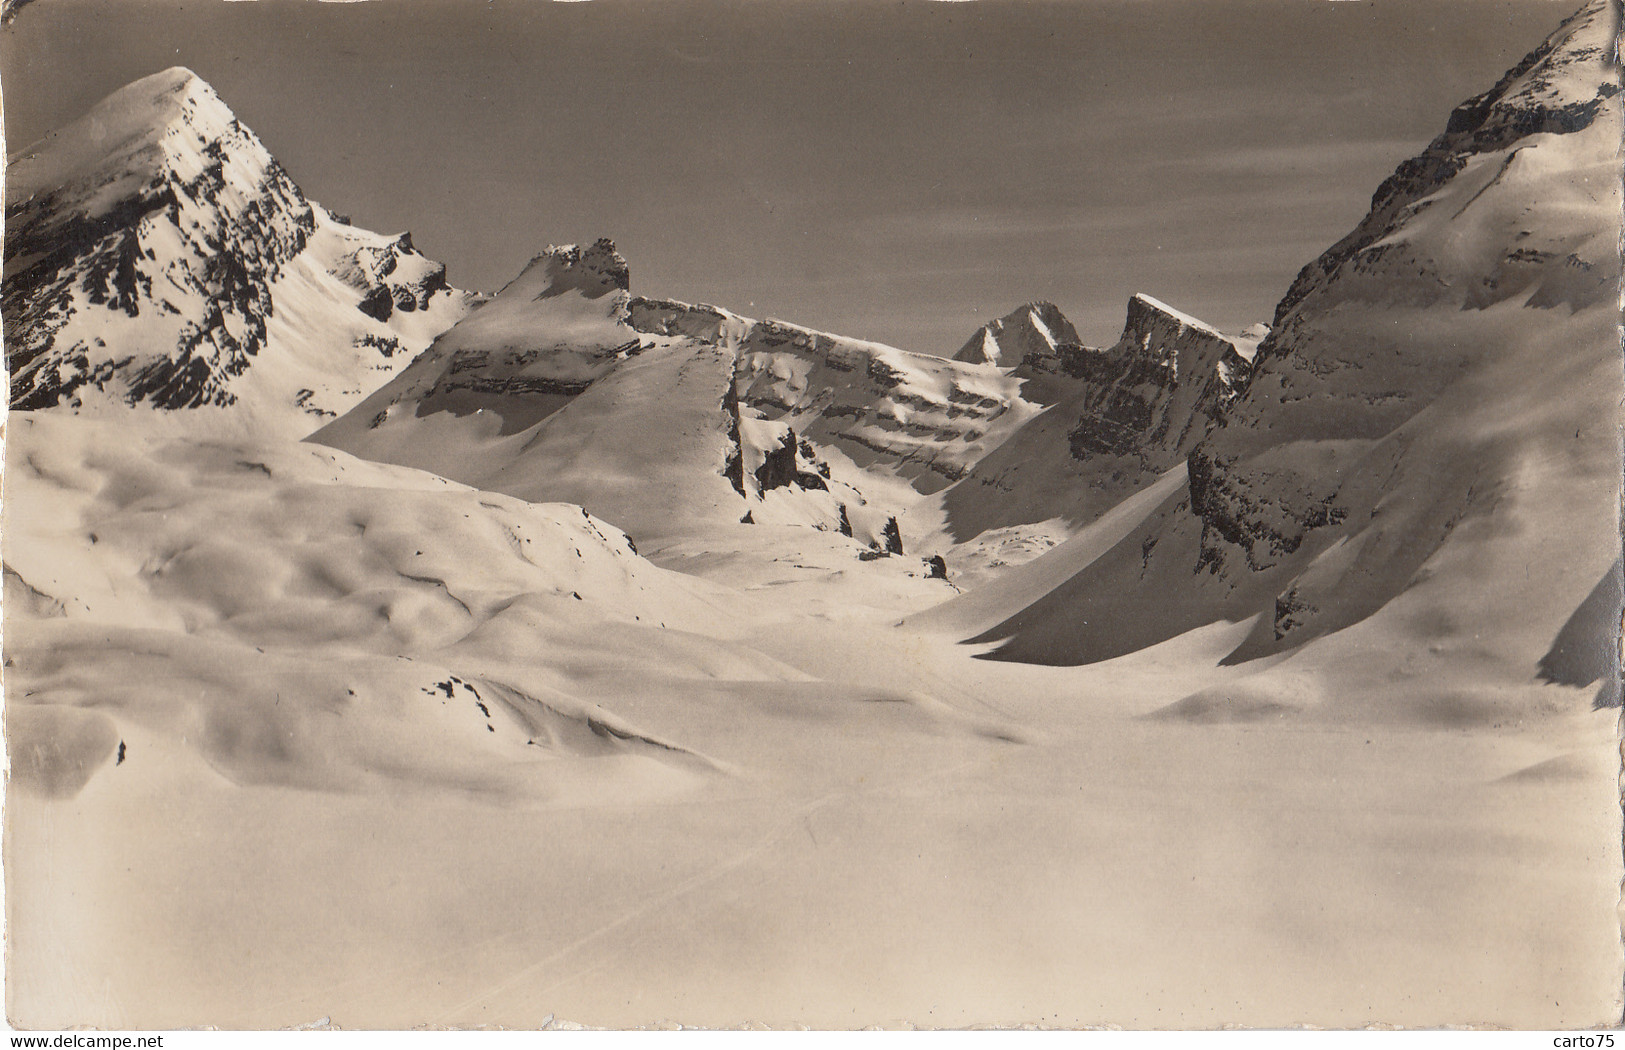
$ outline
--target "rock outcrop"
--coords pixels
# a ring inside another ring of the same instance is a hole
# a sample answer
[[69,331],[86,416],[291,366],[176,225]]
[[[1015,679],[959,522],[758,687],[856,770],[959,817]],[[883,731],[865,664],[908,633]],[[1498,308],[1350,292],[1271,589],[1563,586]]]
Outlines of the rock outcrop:
[[[482,414],[507,435],[531,427],[576,397],[622,362],[654,345],[625,324],[631,300],[628,264],[607,238],[589,245],[549,246],[530,260],[518,276],[481,307],[440,337],[392,381],[372,393],[349,418],[326,432],[331,439],[362,421],[368,431],[381,427],[404,406],[413,417]],[[367,446],[368,438],[356,434],[357,447]]]
[[1141,456],[1152,470],[1166,469],[1211,431],[1244,389],[1252,367],[1242,344],[1144,294],[1131,298],[1122,335],[1114,346],[1095,358],[1088,378],[1094,388],[1084,401],[1079,420],[1068,434],[1074,457],[1086,460],[1090,455]]
[[445,266],[427,259],[415,250],[408,232],[383,244],[364,244],[344,256],[333,275],[363,293],[359,309],[380,321],[388,321],[394,312],[409,313],[430,309],[437,294],[449,290]]
[[830,334],[776,320],[751,322],[738,340],[736,382],[741,402],[770,419],[783,420],[811,441],[833,447],[861,467],[879,467],[904,478],[921,492],[934,492],[963,477],[970,467],[1040,409],[1019,396],[1020,380],[992,366],[966,364],[903,351],[884,345]]
[[[1274,327],[1257,352],[1257,376],[1231,422],[1191,456],[1192,506],[1206,523],[1201,564],[1214,572],[1234,560],[1262,568],[1299,549],[1314,532],[1342,524],[1351,509],[1339,496],[1356,464],[1369,460],[1378,444],[1485,361],[1485,347],[1446,332],[1396,335],[1395,318],[1430,310],[1483,311],[1500,304],[1573,312],[1618,299],[1618,221],[1575,222],[1605,201],[1589,185],[1583,159],[1587,146],[1617,138],[1619,75],[1613,60],[1613,7],[1599,0],[1572,17],[1488,91],[1456,107],[1443,133],[1378,188],[1370,212],[1351,233],[1302,270],[1277,308]],[[1301,450],[1295,457],[1278,450],[1288,440]]]

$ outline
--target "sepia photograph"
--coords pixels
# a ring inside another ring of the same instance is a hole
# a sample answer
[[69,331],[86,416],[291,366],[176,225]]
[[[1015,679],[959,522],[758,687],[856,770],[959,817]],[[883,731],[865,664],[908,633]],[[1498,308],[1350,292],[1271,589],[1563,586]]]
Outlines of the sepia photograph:
[[1606,1029],[1622,1024],[1621,549],[1623,431],[1621,0],[5,0],[0,12],[4,147],[3,677],[5,1018],[15,1031],[646,1029]]

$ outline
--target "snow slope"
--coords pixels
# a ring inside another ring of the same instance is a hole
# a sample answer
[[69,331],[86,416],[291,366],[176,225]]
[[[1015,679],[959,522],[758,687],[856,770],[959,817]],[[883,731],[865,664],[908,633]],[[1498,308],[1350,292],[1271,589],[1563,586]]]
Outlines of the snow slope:
[[349,407],[468,311],[471,297],[447,285],[444,267],[417,253],[408,235],[387,237],[357,228],[308,200],[253,134],[197,75],[178,67],[138,80],[106,98],[83,117],[24,150],[8,163],[4,309],[12,407],[25,409],[141,404],[163,409],[233,406],[232,423],[297,437]]
[[5,558],[8,723],[15,789],[69,797],[100,771],[123,762],[119,734],[140,733],[202,761],[228,781],[354,790],[387,783],[543,796],[597,776],[589,759],[612,758],[603,777],[640,779],[639,761],[704,772],[708,763],[573,695],[576,669],[797,679],[800,674],[723,641],[700,641],[675,626],[728,621],[718,589],[654,567],[635,555],[625,535],[571,505],[529,504],[412,470],[368,464],[318,445],[198,439],[156,422],[144,429],[46,413],[14,413],[9,431]]
[[[651,569],[576,508],[534,507],[310,446],[129,439],[129,431],[45,418],[22,422],[12,456],[32,522],[6,532],[18,546],[69,544],[83,580],[51,579],[26,557],[8,600],[13,770],[7,817],[8,1015],[19,1028],[288,1027],[327,1018],[339,1027],[610,1025],[1117,1025],[1130,1028],[1387,1024],[1594,1027],[1619,1013],[1617,854],[1596,847],[1619,836],[1612,713],[1587,711],[1580,688],[1552,685],[1579,709],[1517,731],[1307,720],[1236,725],[1144,716],[1194,691],[1241,682],[1246,669],[1211,666],[1246,630],[1222,626],[1095,667],[1049,667],[979,660],[951,634],[894,626],[899,608],[818,607],[794,586],[725,591]],[[108,580],[155,615],[127,616],[101,598]],[[206,571],[223,544],[232,574]]]
[[[1446,721],[1506,718],[1531,710],[1527,691],[1566,625],[1617,568],[1621,381],[1618,328],[1620,118],[1617,4],[1589,3],[1490,91],[1457,109],[1446,132],[1381,187],[1365,222],[1300,274],[1257,353],[1251,383],[1223,426],[1189,456],[1189,485],[1098,561],[981,637],[1007,640],[998,657],[1064,663],[1104,659],[1218,620],[1257,620],[1230,660],[1292,653],[1248,688],[1199,699],[1192,710],[1298,708],[1333,696],[1349,711],[1377,706]],[[1617,621],[1589,644],[1611,647]],[[1605,659],[1601,696],[1617,692]]]
[[[985,552],[1009,549],[1009,526],[1055,519],[1057,540],[1179,459],[1231,402],[1249,367],[1236,343],[1144,296],[1133,300],[1123,339],[1107,352],[1080,346],[1066,318],[1050,304],[1029,304],[996,326],[1024,355],[1016,366],[946,360],[772,320],[754,320],[717,307],[630,296],[625,263],[607,241],[589,248],[550,248],[492,302],[442,337],[405,372],[314,438],[370,459],[408,464],[523,498],[579,502],[629,530],[659,559],[675,546],[716,553],[758,546],[733,526],[804,527],[851,538],[858,553],[939,555],[958,543],[948,575],[959,561],[976,576],[1008,562]],[[569,257],[598,275],[588,295],[558,260]],[[1109,451],[1087,448],[1088,435],[1106,428],[1115,434]],[[988,530],[1001,530],[972,547],[963,542]]]
[[746,506],[724,472],[738,448],[724,404],[730,388],[734,358],[717,343],[680,335],[645,335],[628,325],[627,265],[606,240],[590,247],[554,247],[541,254],[488,304],[442,336],[401,374],[312,439],[376,461],[402,463],[531,501],[573,501],[596,509],[649,543],[657,521],[737,525]]

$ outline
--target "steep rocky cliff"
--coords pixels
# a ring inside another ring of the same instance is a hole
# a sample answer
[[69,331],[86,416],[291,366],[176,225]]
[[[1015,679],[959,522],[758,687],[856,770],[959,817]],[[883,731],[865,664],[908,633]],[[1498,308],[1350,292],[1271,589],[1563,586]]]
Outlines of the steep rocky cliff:
[[[1277,309],[1274,330],[1259,348],[1257,377],[1231,422],[1191,458],[1192,503],[1205,522],[1202,563],[1213,572],[1238,561],[1260,569],[1296,551],[1314,532],[1339,524],[1352,509],[1343,493],[1348,475],[1386,457],[1376,446],[1466,376],[1495,358],[1495,343],[1468,337],[1483,312],[1518,308],[1568,315],[1618,301],[1617,157],[1605,162],[1618,144],[1618,70],[1613,61],[1615,12],[1599,0],[1571,18],[1488,91],[1462,104],[1451,114],[1446,131],[1378,188],[1369,214],[1350,234],[1302,270]],[[1287,441],[1299,447],[1297,457],[1280,450]]]
[[1139,293],[1130,300],[1123,333],[1118,342],[1098,358],[1088,377],[1094,387],[1085,399],[1080,417],[1068,435],[1075,459],[1093,455],[1141,455],[1152,469],[1163,469],[1185,453],[1218,423],[1246,386],[1252,363],[1242,352],[1246,348],[1207,325]]
[[964,476],[971,465],[1001,443],[1040,408],[1020,397],[1020,380],[992,366],[964,364],[826,333],[774,320],[754,321],[739,340],[736,382],[741,402],[769,418],[789,423],[804,437],[831,447],[860,467],[882,469],[905,479],[919,492],[935,492]]
[[[862,493],[833,474],[821,452],[788,422],[767,418],[739,389],[740,345],[757,323],[716,308],[631,296],[628,265],[607,239],[587,246],[548,247],[488,303],[442,336],[407,369],[313,439],[376,460],[422,467],[448,477],[535,501],[570,501],[591,507],[650,543],[684,530],[728,530],[742,523],[809,526],[850,537],[870,519]],[[867,530],[878,536],[884,516]]]

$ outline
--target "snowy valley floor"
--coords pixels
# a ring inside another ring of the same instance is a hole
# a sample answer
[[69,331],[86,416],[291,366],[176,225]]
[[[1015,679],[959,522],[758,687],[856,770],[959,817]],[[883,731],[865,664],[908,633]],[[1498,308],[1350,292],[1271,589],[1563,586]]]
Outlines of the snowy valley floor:
[[[1529,684],[1522,724],[1284,710],[1248,722],[1199,722],[1155,714],[1183,697],[1259,670],[1215,666],[1249,627],[1219,624],[1113,662],[1068,669],[986,661],[917,613],[951,592],[940,582],[887,589],[873,573],[788,572],[666,552],[707,575],[662,608],[709,601],[681,637],[638,626],[578,660],[544,640],[530,659],[547,670],[558,751],[541,780],[387,776],[318,787],[242,764],[248,745],[202,747],[187,716],[164,714],[133,684],[112,703],[65,670],[27,665],[29,630],[66,630],[58,616],[21,628],[23,669],[7,671],[112,720],[129,759],[101,765],[71,798],[13,789],[8,797],[9,1014],[17,1027],[280,1027],[328,1018],[340,1027],[536,1026],[550,1017],[597,1026],[1115,1025],[1137,1027],[1436,1025],[1594,1026],[1620,1016],[1617,711],[1590,711],[1590,690]],[[246,488],[321,468],[365,479],[423,477],[304,447],[274,455],[153,453],[154,461]],[[352,681],[386,682],[379,642],[355,634],[312,659],[344,660]],[[243,612],[212,621],[189,609],[183,630],[200,645],[246,645]],[[100,542],[136,548],[160,527],[99,505]],[[516,660],[489,639],[437,648],[447,668]],[[121,506],[185,510],[160,478]],[[464,768],[460,752],[502,735],[479,726],[467,740],[447,728],[448,769]],[[352,741],[321,761],[377,766],[379,755]],[[570,719],[600,709],[621,721],[572,737]],[[438,722],[386,745],[434,750]],[[414,629],[433,633],[435,615],[414,607]],[[653,593],[670,579],[631,574]],[[492,624],[523,603],[493,603]],[[512,520],[533,512],[496,497]]]

